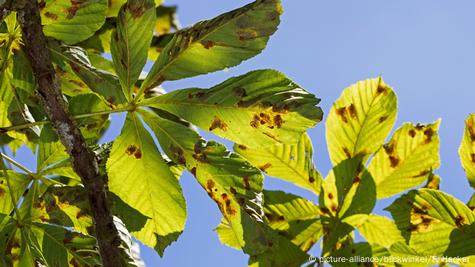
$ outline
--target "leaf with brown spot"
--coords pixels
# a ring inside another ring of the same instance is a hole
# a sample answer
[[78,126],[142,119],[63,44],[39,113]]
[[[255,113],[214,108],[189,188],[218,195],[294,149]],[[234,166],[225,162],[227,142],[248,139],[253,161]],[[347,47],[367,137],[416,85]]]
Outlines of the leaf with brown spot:
[[41,10],[42,22],[44,26],[43,29],[46,36],[55,38],[70,44],[78,43],[92,36],[105,23],[107,8],[107,0],[57,0],[53,1],[46,1]]
[[263,148],[243,147],[243,145],[235,145],[234,150],[250,161],[255,166],[259,166],[267,175],[291,182],[299,186],[318,194],[319,192],[322,179],[313,162],[313,149],[310,138],[307,134],[303,134],[297,144],[291,145],[278,144],[273,146]]
[[174,34],[172,40],[168,43],[159,56],[142,86],[144,89],[155,87],[160,82],[158,78],[163,76],[167,80],[175,80],[207,73],[234,66],[258,54],[265,48],[270,35],[274,33],[279,23],[278,15],[275,20],[269,21],[266,16],[269,11],[280,12],[280,0],[258,0],[252,3],[209,20],[200,22],[189,28],[182,29]]
[[[165,110],[186,120],[205,130],[212,131],[216,134],[240,144],[252,147],[264,147],[278,143],[295,144],[306,130],[321,120],[322,112],[320,108],[315,106],[320,102],[315,96],[309,93],[293,82],[281,73],[273,70],[257,70],[228,80],[210,89],[200,89],[194,88],[175,91],[159,96],[144,100],[139,104]],[[195,97],[199,94],[205,95],[205,98]],[[241,96],[245,90],[247,96]]]
[[368,167],[376,182],[378,198],[385,198],[419,185],[428,179],[433,170],[437,169],[440,165],[439,152],[439,142],[438,131],[440,120],[427,125],[415,125],[408,123],[405,124],[396,131],[389,142],[380,149],[374,156]]
[[416,255],[458,256],[462,257],[475,254],[475,237],[468,233],[473,233],[473,225],[475,222],[475,214],[462,202],[450,195],[438,190],[424,188],[417,190],[413,190],[395,200],[386,210],[390,212],[403,236],[407,244],[415,251]]
[[[339,98],[333,105],[328,116],[326,124],[326,138],[330,155],[331,161],[335,165],[345,159],[361,155],[368,157],[380,147],[391,130],[395,122],[397,110],[397,97],[391,88],[384,83],[381,77],[372,79],[361,81],[350,86],[345,89]],[[385,93],[377,93],[383,88]]]
[[465,127],[463,137],[459,149],[459,154],[461,163],[465,171],[468,180],[472,188],[475,188],[475,127],[474,129],[475,121],[475,114],[471,114],[466,118],[465,123]]

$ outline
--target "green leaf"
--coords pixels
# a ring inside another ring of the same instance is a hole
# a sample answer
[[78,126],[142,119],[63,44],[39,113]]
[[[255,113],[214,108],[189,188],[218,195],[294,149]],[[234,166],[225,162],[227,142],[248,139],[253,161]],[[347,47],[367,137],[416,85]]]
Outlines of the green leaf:
[[0,169],[0,213],[5,214],[9,214],[13,211],[14,207],[17,203],[13,203],[12,200],[15,199],[15,201],[19,202],[22,195],[27,189],[28,186],[31,181],[31,177],[27,175],[15,172],[11,170],[7,170],[7,175],[5,178],[5,173]]
[[276,30],[279,23],[279,17],[282,12],[282,8],[279,0],[259,0],[230,12],[221,15],[211,20],[200,22],[192,27],[177,32],[170,43],[166,46],[152,68],[142,87],[145,91],[156,86],[165,80],[175,80],[207,73],[238,65],[241,62],[258,54],[264,49],[269,38]]
[[344,160],[359,155],[367,156],[375,152],[383,143],[393,126],[396,118],[397,108],[397,99],[395,94],[392,89],[383,82],[381,78],[376,78],[358,82],[345,89],[341,96],[333,105],[328,116],[326,124],[326,138],[331,161],[335,165]]
[[470,184],[475,189],[475,114],[471,114],[465,121],[465,128],[463,138],[459,150],[460,159],[463,167],[465,171]]
[[453,197],[441,191],[423,188],[418,190],[413,190],[394,201],[386,210],[390,211],[398,227],[410,248],[417,252],[420,256],[457,256],[462,257],[470,255],[475,255],[475,215],[465,204]]
[[118,231],[121,242],[120,248],[121,250],[121,255],[123,259],[122,266],[133,267],[145,267],[145,264],[140,257],[140,249],[138,244],[134,242],[131,236],[124,223],[118,218],[114,216],[114,223]]
[[440,164],[439,153],[439,142],[438,131],[440,120],[434,123],[426,125],[414,125],[407,123],[396,131],[390,141],[377,152],[368,167],[375,180],[377,187],[377,198],[386,198],[421,184],[428,179],[434,169],[438,168]]
[[244,252],[251,256],[251,262],[264,262],[262,266],[282,266],[289,264],[303,263],[309,257],[287,239],[279,235],[263,223],[262,204],[262,197],[261,193],[263,180],[261,172],[240,156],[227,150],[225,146],[212,141],[206,142],[194,131],[181,123],[166,119],[148,111],[139,110],[142,117],[155,134],[166,154],[174,161],[184,165],[195,177],[211,198],[216,202],[235,238],[232,242],[232,246],[242,248]]
[[82,118],[77,118],[75,121],[85,139],[91,142],[95,142],[101,138],[103,134],[107,129],[110,123],[109,116],[107,112],[111,110],[111,108],[105,104],[100,97],[96,94],[90,93],[92,94],[83,94],[70,98],[68,107],[70,114],[75,115],[91,114],[96,113],[106,112],[106,113],[88,117]]
[[322,178],[316,169],[313,162],[313,149],[311,141],[307,134],[303,134],[298,143],[294,145],[280,144],[262,148],[253,148],[236,144],[234,150],[251,162],[254,166],[258,166],[262,170],[268,175],[286,180],[318,194],[322,183]]
[[200,89],[194,88],[175,91],[145,100],[140,104],[165,110],[183,118],[201,128],[240,144],[248,145],[252,147],[269,146],[277,143],[292,144],[297,143],[303,133],[322,119],[322,112],[320,108],[315,106],[320,100],[304,90],[281,73],[274,70],[258,70],[228,80],[210,89]]
[[372,214],[367,217],[367,218],[363,224],[358,227],[359,232],[371,245],[376,244],[386,247],[389,247],[396,242],[405,241],[401,234],[394,221],[384,216]]
[[51,125],[45,125],[42,130],[40,136],[40,140],[38,148],[37,157],[37,172],[40,173],[50,165],[56,163],[69,157],[67,153],[65,148],[54,131]]
[[128,113],[125,124],[119,137],[115,140],[106,166],[109,178],[109,189],[126,203],[146,216],[150,218],[142,230],[131,232],[134,236],[145,244],[155,249],[162,255],[166,246],[178,238],[184,228],[186,217],[186,207],[184,198],[178,181],[171,172],[155,145],[153,140],[136,114]]
[[153,29],[155,25],[155,13],[154,2],[151,0],[130,0],[122,6],[117,19],[117,29],[112,33],[111,44],[111,50],[113,62],[125,95],[129,100],[132,99],[133,88],[135,83],[138,79],[147,60],[147,52],[153,36]]
[[72,46],[58,46],[50,45],[49,49],[50,49],[53,59],[59,65],[64,65],[68,64],[74,72],[90,89],[103,97],[106,103],[112,107],[114,107],[120,104],[126,103],[126,99],[121,89],[120,83],[116,76],[112,74],[95,68],[91,63],[87,55],[87,52],[80,47]]
[[268,223],[272,228],[278,230],[280,234],[285,236],[304,251],[308,251],[320,238],[323,234],[323,230],[321,222],[316,218],[320,214],[319,207],[310,201],[294,195],[280,191],[264,191],[264,213]]
[[94,34],[105,23],[108,0],[85,0],[81,1],[59,0],[48,0],[42,3],[46,4],[41,10],[42,22],[44,26],[43,30],[46,36],[55,38],[69,44],[73,44],[85,40]]
[[31,226],[31,233],[36,242],[40,244],[41,256],[46,260],[45,264],[49,266],[95,266],[100,265],[99,254],[96,248],[97,244],[94,238],[75,232],[73,232],[61,227],[49,224],[33,223]]
[[355,158],[349,159],[343,161],[333,168],[324,181],[322,187],[322,191],[320,195],[320,203],[322,215],[339,218],[341,220],[347,217],[363,214],[369,214],[372,210],[376,201],[376,190],[374,181],[372,176],[365,168],[361,162],[363,156],[359,156]]

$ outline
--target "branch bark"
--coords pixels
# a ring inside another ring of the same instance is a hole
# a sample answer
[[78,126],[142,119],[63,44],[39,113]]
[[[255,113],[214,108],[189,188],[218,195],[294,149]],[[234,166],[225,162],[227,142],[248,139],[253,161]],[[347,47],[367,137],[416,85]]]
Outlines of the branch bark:
[[52,63],[51,56],[47,47],[47,41],[42,30],[39,8],[37,0],[20,0],[15,2],[15,9],[18,13],[18,17],[23,33],[23,38],[25,49],[33,70],[38,86],[37,92],[41,97],[47,114],[60,139],[70,155],[74,170],[81,178],[86,190],[95,225],[95,231],[104,267],[116,267],[121,266],[121,260],[119,247],[120,239],[118,232],[113,222],[113,217],[108,204],[107,191],[105,184],[106,179],[100,174],[96,156],[88,147],[84,138],[68,112]]

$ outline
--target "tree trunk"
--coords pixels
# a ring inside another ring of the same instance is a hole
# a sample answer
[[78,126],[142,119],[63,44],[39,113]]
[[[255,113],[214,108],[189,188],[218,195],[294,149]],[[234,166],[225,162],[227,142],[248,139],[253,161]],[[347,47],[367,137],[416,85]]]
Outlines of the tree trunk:
[[94,221],[95,231],[104,267],[116,267],[121,266],[121,260],[119,247],[120,243],[120,238],[113,222],[113,217],[109,208],[105,183],[105,177],[100,175],[96,156],[87,145],[84,138],[68,112],[67,105],[63,98],[47,45],[47,41],[42,30],[40,12],[37,0],[19,0],[14,3],[22,30],[26,53],[30,61],[37,84],[37,91],[41,98],[46,112],[61,141],[66,148],[71,158],[72,165],[75,171],[81,178],[87,192],[88,198]]

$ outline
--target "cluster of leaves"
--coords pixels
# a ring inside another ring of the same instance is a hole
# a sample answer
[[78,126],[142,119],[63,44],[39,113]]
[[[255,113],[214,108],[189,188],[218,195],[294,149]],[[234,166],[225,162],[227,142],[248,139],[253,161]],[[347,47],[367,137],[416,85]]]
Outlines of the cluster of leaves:
[[[44,30],[63,94],[80,129],[99,157],[102,172],[107,175],[112,210],[121,239],[124,266],[143,266],[131,236],[160,253],[183,233],[186,217],[186,205],[178,179],[185,169],[191,173],[224,215],[216,231],[221,241],[250,255],[249,266],[300,266],[309,262],[308,250],[323,237],[322,256],[440,255],[463,256],[475,254],[473,223],[475,197],[468,206],[437,189],[439,177],[432,172],[439,166],[437,122],[427,125],[406,124],[396,131],[388,143],[383,144],[395,121],[397,109],[395,93],[380,79],[362,81],[346,89],[329,113],[326,127],[329,150],[334,168],[324,180],[313,165],[311,140],[305,131],[320,121],[323,114],[317,106],[319,99],[276,70],[259,70],[231,78],[209,89],[191,88],[165,93],[160,83],[204,74],[234,66],[260,53],[277,28],[282,10],[279,0],[259,0],[210,20],[180,30],[174,16],[175,8],[163,6],[156,0],[41,0],[40,5]],[[0,26],[0,141],[14,151],[25,143],[37,156],[37,169],[33,172],[2,153],[0,181],[0,266],[101,266],[89,206],[83,186],[71,167],[68,156],[48,122],[38,97],[34,78],[23,50],[21,33],[15,15],[11,13]],[[263,190],[264,173],[298,185],[319,196],[319,204],[288,193]],[[475,184],[475,116],[467,119],[467,128],[460,153],[471,184]],[[125,111],[126,117],[121,133],[112,144],[97,144],[109,124],[109,114]],[[389,208],[394,220],[371,213],[377,199],[390,197],[426,182],[426,188],[411,191],[397,199]],[[193,125],[236,143],[233,153],[220,143],[203,139]],[[368,241],[363,243],[354,243],[355,229]],[[148,59],[155,61],[147,75],[142,71]],[[103,56],[110,53],[112,61]]]

